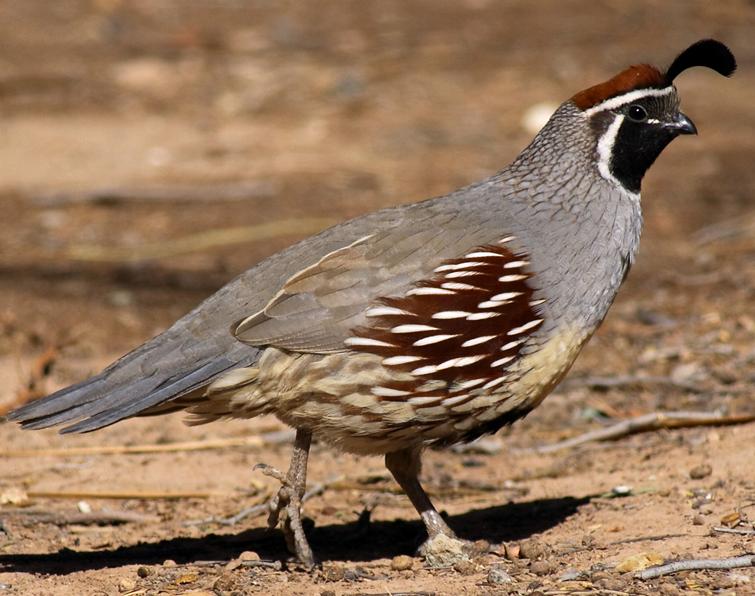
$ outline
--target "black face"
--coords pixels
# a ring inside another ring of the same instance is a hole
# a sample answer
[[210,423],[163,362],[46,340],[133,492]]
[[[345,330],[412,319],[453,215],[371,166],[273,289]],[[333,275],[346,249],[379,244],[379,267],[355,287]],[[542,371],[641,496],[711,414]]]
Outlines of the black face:
[[[621,117],[622,121],[610,148],[608,167],[611,175],[630,192],[638,193],[645,173],[668,144],[678,135],[695,132],[694,127],[678,110],[678,101],[675,90],[665,95],[644,97],[594,115],[596,131],[599,140],[609,132],[617,117]],[[604,144],[608,143],[609,139],[603,139]]]

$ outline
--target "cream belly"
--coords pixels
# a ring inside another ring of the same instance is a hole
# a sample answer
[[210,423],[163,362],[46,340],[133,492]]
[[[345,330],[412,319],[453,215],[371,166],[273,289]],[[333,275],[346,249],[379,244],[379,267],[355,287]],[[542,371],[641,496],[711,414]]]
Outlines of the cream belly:
[[236,369],[211,385],[203,399],[187,410],[194,416],[190,423],[202,423],[225,417],[248,418],[270,413],[291,426],[311,429],[319,439],[346,451],[365,454],[383,453],[420,444],[449,444],[491,432],[536,408],[567,372],[589,335],[577,329],[565,329],[542,344],[531,354],[522,357],[512,369],[506,372],[501,383],[491,390],[471,389],[466,399],[446,396],[389,398],[373,393],[374,387],[407,380],[408,373],[389,370],[382,365],[380,356],[348,352],[326,355],[301,354],[268,348],[255,368]]

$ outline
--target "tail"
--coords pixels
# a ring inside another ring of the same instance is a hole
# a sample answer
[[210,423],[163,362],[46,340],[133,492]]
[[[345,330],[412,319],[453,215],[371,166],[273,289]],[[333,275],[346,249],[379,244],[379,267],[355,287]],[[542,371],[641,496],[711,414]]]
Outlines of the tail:
[[230,305],[221,303],[228,293],[221,290],[167,330],[112,364],[98,375],[23,406],[8,414],[8,419],[18,421],[26,429],[38,429],[69,423],[61,433],[77,433],[93,431],[133,416],[167,412],[185,407],[177,404],[173,408],[169,402],[205,387],[220,375],[233,368],[249,366],[259,358],[259,351],[234,339],[228,330],[228,323],[234,319],[233,314],[225,312]]

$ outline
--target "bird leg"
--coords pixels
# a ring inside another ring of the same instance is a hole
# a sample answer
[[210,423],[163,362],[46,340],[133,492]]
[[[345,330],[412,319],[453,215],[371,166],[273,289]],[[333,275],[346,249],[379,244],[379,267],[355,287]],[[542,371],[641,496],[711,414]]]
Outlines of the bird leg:
[[275,478],[281,482],[281,487],[269,504],[270,512],[267,523],[272,530],[281,522],[281,528],[289,551],[294,554],[301,564],[310,569],[315,566],[315,559],[311,548],[308,542],[302,526],[301,507],[306,485],[307,464],[312,434],[309,430],[297,429],[289,470],[285,476],[276,468],[263,464],[257,464],[254,469],[260,469],[265,475]]
[[458,539],[453,531],[435,508],[420,483],[418,477],[421,465],[419,448],[411,448],[388,453],[385,457],[386,466],[408,497],[420,515],[428,533],[428,539],[418,548],[418,553],[426,558],[428,563],[432,566],[444,566],[469,557],[469,552],[472,546],[469,542]]

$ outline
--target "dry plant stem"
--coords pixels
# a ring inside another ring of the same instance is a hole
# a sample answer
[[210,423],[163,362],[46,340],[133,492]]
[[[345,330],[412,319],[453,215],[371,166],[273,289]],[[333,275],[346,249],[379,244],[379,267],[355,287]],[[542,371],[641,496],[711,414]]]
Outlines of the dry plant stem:
[[561,386],[564,389],[571,389],[577,387],[586,387],[604,389],[609,388],[622,387],[630,385],[652,384],[670,386],[686,390],[695,393],[700,393],[705,390],[697,384],[674,380],[670,377],[662,376],[636,375],[625,375],[623,376],[599,377],[586,377],[569,379],[563,382]]
[[46,207],[58,207],[83,203],[107,204],[130,203],[136,202],[153,203],[169,202],[174,203],[212,203],[232,201],[239,201],[272,196],[277,190],[272,183],[261,181],[249,181],[245,182],[162,186],[146,187],[115,187],[99,188],[77,192],[58,192],[35,195],[30,198],[35,205]]
[[80,261],[125,263],[161,259],[210,250],[218,247],[251,242],[257,242],[283,236],[306,236],[320,231],[337,222],[331,218],[302,218],[282,220],[249,226],[214,229],[163,242],[142,244],[138,247],[126,247],[91,245],[73,245],[63,252],[59,257]]
[[656,412],[620,422],[609,427],[588,432],[573,438],[547,445],[525,449],[516,450],[520,452],[549,453],[591,442],[614,440],[634,434],[662,429],[685,428],[703,426],[719,426],[743,424],[755,421],[755,415],[731,416],[724,416],[715,412],[683,412]]
[[645,570],[635,573],[634,577],[641,579],[651,579],[682,571],[695,570],[711,570],[730,569],[755,566],[755,555],[745,555],[741,556],[719,559],[702,559],[682,560],[659,566],[649,568]]
[[261,469],[263,473],[280,481],[282,485],[278,492],[269,505],[268,525],[271,529],[277,526],[283,513],[282,528],[289,552],[294,553],[300,563],[308,569],[313,569],[316,563],[314,556],[303,529],[301,514],[301,507],[305,492],[308,457],[312,436],[310,430],[298,429],[296,433],[289,470],[286,476],[271,466],[259,463],[254,469]]
[[135,512],[123,511],[102,511],[86,513],[65,513],[36,509],[0,510],[0,514],[16,514],[23,515],[27,523],[49,523],[57,525],[67,525],[71,524],[86,525],[105,524],[110,525],[128,523],[155,523],[160,521],[159,517],[152,515],[147,515]]
[[727,533],[741,535],[751,536],[755,536],[755,529],[744,529],[734,528],[718,527],[714,527],[712,531],[723,533]]
[[32,498],[82,499],[177,499],[196,498],[203,499],[215,497],[226,497],[231,496],[227,493],[190,491],[178,492],[150,491],[103,491],[99,492],[89,491],[32,491],[27,491],[27,495]]
[[253,436],[221,439],[215,439],[159,444],[97,446],[23,450],[8,450],[0,451],[0,457],[38,457],[61,456],[112,455],[133,454],[145,454],[222,449],[233,447],[260,447],[285,443],[289,442],[294,436],[294,432],[289,430],[281,431],[277,429]]

